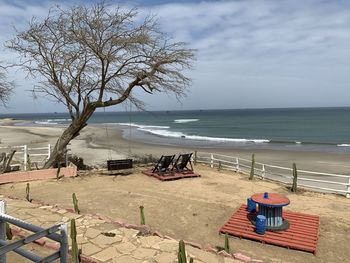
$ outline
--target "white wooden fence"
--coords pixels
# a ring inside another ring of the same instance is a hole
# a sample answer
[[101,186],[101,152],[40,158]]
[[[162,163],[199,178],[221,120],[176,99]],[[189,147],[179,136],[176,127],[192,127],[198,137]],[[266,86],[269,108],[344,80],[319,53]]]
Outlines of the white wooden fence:
[[[16,167],[16,166],[25,171],[36,167],[29,167],[29,165],[33,165],[37,164],[39,167],[43,165],[50,157],[52,150],[51,144],[46,145],[48,146],[35,148],[33,147],[28,147],[28,145],[12,146],[1,146],[0,148],[0,152],[9,152],[12,150],[16,150],[13,160],[13,161],[10,166],[12,167]],[[67,153],[66,156],[66,165],[68,165],[68,155]],[[68,154],[69,149],[65,150]]]
[[[350,198],[350,175],[333,174],[302,170],[298,170],[298,178],[297,183],[299,187],[301,187],[323,192],[331,192],[345,195],[348,198]],[[220,168],[249,174],[251,169],[251,160],[249,160],[242,158],[206,152],[196,152],[195,158],[196,162],[209,164],[212,168],[221,166]],[[292,184],[293,177],[292,175],[293,169],[279,166],[255,162],[254,173],[257,176],[271,180],[280,182],[288,185]]]

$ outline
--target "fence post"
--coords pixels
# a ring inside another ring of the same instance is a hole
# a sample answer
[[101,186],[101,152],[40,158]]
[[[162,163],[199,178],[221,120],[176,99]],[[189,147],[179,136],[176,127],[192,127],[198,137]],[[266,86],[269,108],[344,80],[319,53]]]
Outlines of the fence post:
[[350,198],[350,176],[348,180],[347,192],[346,197],[349,198]]
[[24,160],[24,164],[23,168],[24,166],[24,171],[28,170],[27,169],[27,165],[28,161],[27,157],[28,159],[28,149],[27,145],[24,145],[23,148]]
[[51,156],[51,144],[48,144],[48,155],[47,159],[49,159]]
[[266,165],[262,164],[262,176],[263,180],[265,176],[265,166]]
[[213,161],[214,158],[212,152],[211,154],[210,167],[213,168],[214,166],[214,159]]
[[[0,240],[6,241],[6,221],[1,220],[0,223]],[[5,214],[6,214],[6,202],[4,200],[0,200],[0,213]],[[4,254],[0,256],[0,263],[6,263],[6,254]]]
[[61,225],[61,236],[60,253],[60,263],[68,263],[68,237],[67,235],[68,231],[68,227],[67,223]]
[[239,160],[236,156],[235,160],[236,158],[236,172],[239,172],[240,167],[239,166]]

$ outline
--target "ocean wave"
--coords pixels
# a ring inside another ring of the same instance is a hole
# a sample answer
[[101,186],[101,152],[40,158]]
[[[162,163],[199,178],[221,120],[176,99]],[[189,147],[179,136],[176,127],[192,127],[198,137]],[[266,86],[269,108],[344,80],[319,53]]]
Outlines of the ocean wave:
[[60,122],[65,121],[63,122],[70,121],[71,121],[71,119],[67,119],[63,118],[64,119],[60,118],[62,119],[49,119],[46,121],[51,122]]
[[337,144],[337,146],[344,147],[350,147],[350,144]]
[[223,142],[237,142],[244,143],[248,142],[259,143],[268,143],[269,141],[270,140],[262,139],[245,139],[231,138],[211,137],[207,136],[189,135],[184,134],[186,133],[179,132],[175,132],[167,130],[159,130],[143,128],[138,129],[140,130],[151,134],[164,137],[179,138],[193,140],[202,141]]
[[199,121],[199,119],[177,119],[173,121],[176,123],[186,123]]
[[34,121],[35,124],[44,125],[53,125],[62,124],[64,122],[69,122],[72,120],[70,119],[62,118],[58,118],[56,119],[52,119],[42,120]]
[[[188,135],[182,132],[179,132],[167,130],[171,127],[167,126],[142,125],[134,123],[117,123],[118,125],[135,127],[138,130],[151,134],[158,136],[172,138],[178,138],[192,140],[202,141],[223,142],[228,142],[245,143],[249,142],[256,143],[269,143],[270,141],[271,140],[263,139],[250,139],[230,138],[212,137],[206,136],[192,135]],[[193,120],[195,119],[190,119]]]
[[247,142],[260,143],[269,143],[270,141],[271,140],[263,139],[253,139],[235,138],[229,138],[213,137],[203,136],[189,135],[191,136],[186,136],[184,137],[189,139],[196,140],[211,141],[220,142],[239,142],[243,143]]
[[57,125],[58,123],[57,122],[45,121],[34,121],[35,124],[46,125]]
[[295,144],[301,144],[303,143],[299,141],[295,141]]
[[143,125],[132,123],[116,123],[119,125],[125,126],[129,126],[138,128],[143,129],[168,129],[171,127],[167,126],[161,126],[147,125]]
[[167,130],[161,130],[151,129],[143,128],[139,128],[139,130],[155,135],[161,136],[163,137],[180,138],[187,136],[184,133],[180,132],[175,132]]

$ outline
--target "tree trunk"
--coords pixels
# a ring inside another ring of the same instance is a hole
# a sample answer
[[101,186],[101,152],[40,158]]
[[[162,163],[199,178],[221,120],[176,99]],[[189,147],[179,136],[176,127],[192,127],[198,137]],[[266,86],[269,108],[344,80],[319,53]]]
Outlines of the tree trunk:
[[57,164],[62,161],[66,153],[66,148],[70,141],[79,136],[80,132],[87,124],[88,119],[89,119],[95,110],[95,108],[93,107],[89,107],[85,108],[81,115],[77,118],[70,124],[68,128],[66,128],[62,134],[58,139],[52,152],[49,159],[47,161],[43,167],[45,169],[51,168]]

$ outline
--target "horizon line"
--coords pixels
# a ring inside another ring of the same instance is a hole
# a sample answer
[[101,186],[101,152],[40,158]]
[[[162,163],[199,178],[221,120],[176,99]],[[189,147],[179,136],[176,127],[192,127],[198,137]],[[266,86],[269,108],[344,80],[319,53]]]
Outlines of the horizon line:
[[[325,106],[317,107],[313,106],[309,107],[305,106],[301,107],[295,106],[297,107],[273,107],[251,108],[227,108],[219,109],[221,108],[198,109],[174,110],[149,110],[129,111],[125,110],[115,111],[107,111],[104,113],[109,113],[116,112],[121,113],[126,112],[124,113],[137,112],[169,112],[200,111],[215,111],[236,110],[267,110],[294,109],[335,109],[346,108],[350,108],[350,106]],[[68,110],[67,112],[35,112],[7,113],[0,113],[0,116],[5,116],[19,114],[69,114]],[[94,111],[99,113],[102,111]]]

